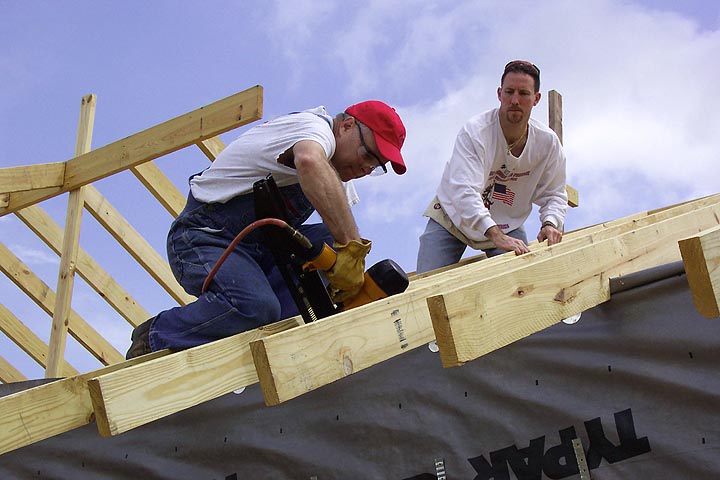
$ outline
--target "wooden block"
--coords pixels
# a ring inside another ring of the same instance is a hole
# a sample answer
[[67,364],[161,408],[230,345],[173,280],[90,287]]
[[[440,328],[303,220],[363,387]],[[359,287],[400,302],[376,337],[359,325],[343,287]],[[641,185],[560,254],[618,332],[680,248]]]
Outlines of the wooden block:
[[720,316],[720,227],[716,226],[691,237],[679,241],[679,246],[694,303],[698,312],[707,318],[716,318]]
[[427,298],[443,366],[448,367],[461,365],[552,325],[566,318],[595,306],[609,299],[609,279],[680,260],[675,244],[678,239],[717,224],[720,217],[720,206],[715,205],[680,215],[539,261],[531,265],[507,269],[479,281],[440,295],[443,298]]
[[128,367],[166,355],[170,352],[166,350],[107,367],[78,376],[59,380],[0,398],[0,455],[13,450],[51,437],[85,425],[94,420],[94,414],[86,381],[93,377]]
[[571,186],[570,185],[566,185],[566,190],[568,198],[568,205],[571,207],[578,207],[579,205],[579,195],[578,191]]
[[248,343],[253,340],[301,325],[303,321],[299,316],[227,338],[179,352],[125,369],[98,376],[88,381],[98,429],[102,436],[112,436],[210,400],[257,382],[257,378]]
[[65,172],[65,162],[57,162],[38,165],[21,166],[0,168],[0,192],[7,193],[17,192],[49,187],[57,187],[62,186]]

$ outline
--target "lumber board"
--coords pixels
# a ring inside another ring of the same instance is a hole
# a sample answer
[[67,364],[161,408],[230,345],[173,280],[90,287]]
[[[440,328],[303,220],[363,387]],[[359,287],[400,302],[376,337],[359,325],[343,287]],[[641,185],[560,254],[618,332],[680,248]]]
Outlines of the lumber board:
[[26,381],[27,379],[24,375],[11,364],[3,357],[0,354],[0,382],[7,383],[11,383],[15,382]]
[[130,368],[98,376],[88,381],[99,433],[106,437],[118,434],[253,384],[258,381],[249,347],[250,341],[301,325],[303,320],[298,316],[266,326],[140,364]]
[[461,365],[530,335],[608,300],[610,296],[609,279],[626,275],[679,260],[680,254],[674,243],[689,235],[718,224],[720,217],[720,206],[714,205],[680,215],[554,256],[524,267],[510,268],[452,291],[433,296],[427,299],[443,366],[447,368]]
[[[78,259],[75,271],[110,305],[124,318],[135,327],[151,316],[149,312],[136,302],[132,295],[128,292],[82,248],[78,251]],[[62,243],[63,230],[38,204],[16,211],[15,215],[56,253],[60,255]]]
[[61,379],[23,391],[0,398],[0,455],[88,424],[94,421],[94,413],[86,381],[96,376],[131,367],[140,363],[169,354],[169,349],[157,352],[77,376]]
[[214,137],[202,141],[197,143],[197,145],[200,149],[207,157],[212,163],[220,153],[225,147],[224,142],[218,137]]
[[162,286],[164,290],[180,304],[185,305],[194,301],[195,297],[186,293],[178,283],[171,271],[169,264],[127,221],[94,186],[90,185],[85,188],[85,206],[92,215],[129,254]]
[[716,318],[720,316],[720,227],[716,226],[685,239],[679,240],[679,246],[693,300],[698,312],[707,318]]
[[276,405],[367,368],[434,340],[435,336],[426,299],[456,289],[505,269],[528,266],[560,255],[580,247],[587,246],[681,214],[695,211],[708,205],[720,209],[720,195],[696,202],[692,202],[651,215],[631,215],[626,222],[613,222],[609,225],[600,225],[567,237],[560,243],[552,246],[532,244],[530,253],[516,257],[511,253],[464,265],[457,268],[413,280],[406,292],[281,333],[250,343],[266,405]]
[[69,193],[63,242],[58,275],[55,303],[52,315],[51,330],[48,353],[48,360],[45,374],[45,378],[56,378],[60,376],[61,366],[64,357],[72,298],[79,246],[79,240],[83,208],[84,186]]
[[184,207],[186,202],[186,198],[179,190],[164,174],[156,164],[152,162],[148,162],[131,168],[130,170],[136,177],[172,216],[174,219],[180,214]]
[[576,189],[571,186],[566,184],[566,191],[568,199],[568,205],[571,207],[578,207],[580,202],[579,197],[579,193]]
[[[4,244],[0,243],[0,270],[43,310],[49,315],[52,315],[55,301],[55,292],[46,284],[26,265],[9,250]],[[104,365],[120,362],[124,360],[124,356],[119,352],[95,330],[78,314],[72,308],[69,313],[69,333],[97,359]]]
[[[204,140],[262,118],[262,87],[258,85],[127,137],[64,162],[65,166],[63,185],[21,192],[10,192],[7,206],[0,208],[0,216],[10,213],[22,208],[72,190]],[[43,168],[40,164],[32,168]]]
[[[48,345],[44,343],[41,339],[12,313],[4,305],[0,304],[0,330],[11,340],[41,366],[45,368],[47,364]],[[80,373],[66,361],[62,361],[62,366],[61,375],[65,377],[74,376]]]
[[18,192],[49,187],[56,187],[62,185],[65,172],[65,162],[56,162],[37,165],[21,166],[0,168],[0,192],[9,194],[10,193]]
[[[79,241],[84,200],[84,188],[80,187],[69,192],[65,227],[60,259],[55,306],[53,312],[47,364],[45,378],[56,378],[60,376],[65,351],[69,320],[69,312],[71,305],[79,247]],[[96,105],[96,95],[90,94],[82,97],[75,150],[75,157],[90,151]]]

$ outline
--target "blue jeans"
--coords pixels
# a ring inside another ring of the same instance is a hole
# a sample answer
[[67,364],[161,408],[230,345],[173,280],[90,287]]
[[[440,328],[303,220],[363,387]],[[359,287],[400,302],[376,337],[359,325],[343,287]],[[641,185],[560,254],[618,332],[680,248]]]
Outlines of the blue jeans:
[[[224,204],[217,203],[207,204],[198,201],[190,194],[185,208],[171,226],[167,240],[167,253],[172,272],[187,293],[198,297],[195,302],[161,312],[151,322],[149,341],[152,350],[189,348],[275,322],[298,314],[298,310],[278,269],[271,252],[263,243],[263,235],[259,228],[250,233],[233,250],[216,273],[206,292],[201,293],[203,283],[222,254],[240,231],[255,220],[254,196],[250,194],[237,197]],[[290,224],[314,242],[323,241],[331,245],[333,240],[325,224],[301,225],[315,211],[298,184],[280,188],[291,215]]]
[[[420,237],[420,244],[418,253],[416,273],[422,273],[456,263],[460,260],[467,246],[465,243],[459,240],[438,223],[432,219],[428,219],[425,231]],[[523,226],[507,233],[508,236],[522,240],[527,244],[527,237]],[[492,248],[482,251],[489,257],[506,253],[505,250],[498,248]]]

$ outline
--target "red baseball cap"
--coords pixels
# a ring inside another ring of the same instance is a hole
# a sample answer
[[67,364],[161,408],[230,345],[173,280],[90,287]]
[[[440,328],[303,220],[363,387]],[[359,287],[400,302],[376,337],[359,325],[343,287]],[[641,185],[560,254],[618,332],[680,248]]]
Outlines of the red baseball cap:
[[379,152],[390,161],[393,169],[399,175],[404,174],[407,170],[400,151],[406,137],[406,130],[397,112],[391,107],[381,101],[369,100],[348,107],[344,112],[350,115],[369,128],[373,133]]

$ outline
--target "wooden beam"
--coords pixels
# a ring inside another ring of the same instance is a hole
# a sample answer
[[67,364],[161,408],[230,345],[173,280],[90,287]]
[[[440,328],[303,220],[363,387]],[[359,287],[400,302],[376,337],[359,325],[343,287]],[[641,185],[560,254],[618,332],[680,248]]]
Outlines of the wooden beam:
[[[48,314],[52,315],[55,302],[55,294],[52,289],[33,273],[31,269],[13,254],[4,244],[0,243],[0,270],[4,273],[31,299]],[[124,361],[124,356],[119,352],[96,331],[81,317],[71,309],[69,319],[69,331],[74,338],[104,365]]]
[[65,162],[57,162],[38,165],[20,166],[14,167],[0,168],[0,192],[7,193],[18,192],[49,187],[62,186],[65,173]]
[[65,172],[63,185],[41,190],[10,193],[8,205],[0,209],[0,216],[10,213],[22,208],[75,189],[111,175],[138,165],[262,118],[262,87],[258,85],[168,121],[65,162]]
[[[556,90],[550,90],[548,93],[548,99],[549,107],[548,111],[549,115],[549,127],[556,133],[562,145],[563,141],[562,97]],[[568,205],[571,207],[579,207],[579,194],[577,190],[570,185],[566,185],[566,191],[568,198]]]
[[[143,307],[136,302],[132,295],[128,292],[84,250],[79,249],[76,272],[110,305],[124,318],[132,325],[136,326],[152,316]],[[17,211],[15,215],[21,220],[58,255],[61,251],[63,231],[59,225],[37,204]]]
[[561,94],[555,90],[550,90],[548,93],[548,100],[549,126],[557,135],[561,143],[563,143],[563,122],[562,99]]
[[609,279],[630,274],[655,266],[671,263],[680,259],[675,242],[702,229],[717,225],[720,217],[720,205],[715,205],[675,217],[542,260],[531,265],[512,267],[455,290],[431,297],[427,299],[443,366],[448,367],[461,365],[525,337],[608,300],[610,295]]
[[176,218],[184,208],[186,201],[186,197],[178,189],[163,173],[152,161],[144,164],[133,167],[130,170],[171,215]]
[[0,455],[88,424],[94,421],[94,413],[86,382],[91,378],[122,369],[169,354],[167,349],[74,377],[55,381],[0,398]]
[[579,205],[579,193],[576,189],[571,186],[566,184],[566,191],[568,198],[568,205],[571,207],[578,207]]
[[0,382],[5,383],[11,383],[15,382],[26,381],[27,379],[24,375],[5,359],[4,357],[0,356]]
[[[79,247],[79,240],[84,199],[84,188],[80,187],[69,192],[68,203],[61,258],[58,276],[56,301],[53,313],[48,355],[48,360],[45,374],[45,378],[56,378],[60,376],[62,368],[69,322],[69,313],[71,306]],[[87,153],[91,148],[91,143],[97,99],[93,93],[82,98],[80,115],[76,140],[75,157]]]
[[201,141],[196,144],[200,149],[208,158],[213,163],[216,158],[225,147],[224,142],[218,137],[214,137]]
[[694,211],[706,205],[720,206],[720,195],[650,215],[633,215],[625,222],[618,221],[585,229],[580,233],[568,232],[561,243],[549,247],[532,242],[530,253],[517,257],[511,253],[472,263],[448,271],[414,280],[404,293],[383,300],[250,343],[266,405],[275,405],[364,369],[434,340],[435,336],[426,299],[467,286],[472,279],[485,278],[505,269],[531,265],[583,246],[587,246],[681,214]]
[[[42,367],[46,369],[47,363],[48,345],[44,342],[12,313],[4,305],[0,304],[0,329],[3,333]],[[67,377],[77,375],[79,372],[64,360],[62,366],[61,376]]]
[[85,190],[85,206],[93,216],[125,249],[165,290],[171,296],[182,305],[190,303],[196,299],[184,291],[173,275],[167,262],[125,219],[93,186],[88,186]]
[[716,318],[720,316],[720,227],[716,226],[685,239],[679,240],[679,246],[694,303],[698,312],[707,318]]
[[71,306],[79,241],[83,204],[83,187],[69,192],[67,214],[58,277],[56,294],[52,317],[48,356],[48,363],[45,374],[45,378],[56,378],[60,376],[61,364],[63,360],[69,323],[69,313]]
[[94,407],[98,429],[102,436],[115,435],[229,393],[257,382],[257,377],[248,345],[250,341],[292,328],[303,323],[299,316],[280,322],[160,358],[126,369],[97,376],[89,381],[90,393]]

